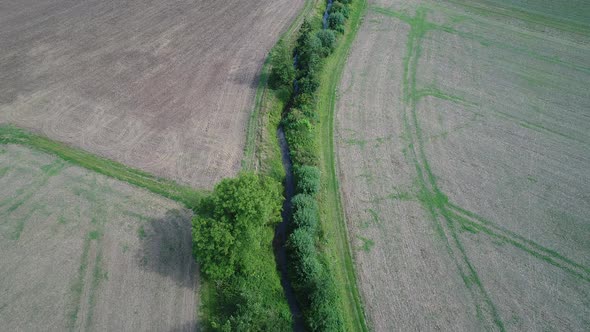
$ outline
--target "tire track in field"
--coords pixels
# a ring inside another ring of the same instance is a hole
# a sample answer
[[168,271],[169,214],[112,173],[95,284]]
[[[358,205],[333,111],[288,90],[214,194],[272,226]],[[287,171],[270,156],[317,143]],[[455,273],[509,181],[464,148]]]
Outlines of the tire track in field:
[[421,42],[428,30],[437,30],[438,26],[426,21],[426,8],[419,6],[414,17],[379,7],[371,7],[374,11],[400,20],[410,25],[410,30],[406,47],[406,55],[403,61],[403,108],[404,136],[408,141],[407,157],[415,166],[418,177],[418,199],[430,215],[436,230],[441,237],[463,280],[474,300],[478,317],[490,329],[505,330],[501,317],[480,280],[476,270],[469,260],[458,234],[460,228],[469,228],[498,239],[528,253],[533,256],[555,266],[572,275],[585,281],[590,281],[590,269],[554,251],[495,224],[449,201],[447,196],[438,187],[436,178],[432,172],[424,150],[423,136],[417,114],[417,104],[420,99],[427,96],[435,97],[462,104],[469,103],[461,97],[447,95],[435,88],[420,90],[416,88],[416,80],[417,68],[422,49]]
[[480,280],[476,270],[470,261],[458,236],[455,222],[451,217],[446,207],[448,200],[438,187],[425,154],[422,133],[416,112],[417,104],[421,94],[416,90],[416,82],[417,68],[422,48],[422,39],[430,28],[426,19],[426,9],[419,6],[414,17],[408,17],[402,14],[396,16],[411,26],[406,47],[406,55],[403,60],[403,106],[402,115],[406,137],[409,143],[407,156],[416,168],[419,189],[418,198],[433,220],[436,231],[442,239],[448,253],[454,262],[458,271],[474,301],[477,316],[487,329],[505,331],[504,325],[494,304]]

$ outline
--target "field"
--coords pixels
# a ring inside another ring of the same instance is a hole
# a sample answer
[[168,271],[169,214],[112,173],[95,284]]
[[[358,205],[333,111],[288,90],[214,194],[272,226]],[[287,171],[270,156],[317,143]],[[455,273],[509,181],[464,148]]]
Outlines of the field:
[[271,46],[303,6],[303,0],[253,1],[147,1],[113,1],[89,0],[73,3],[67,0],[39,1],[8,0],[0,6],[0,123],[10,123],[36,131],[53,139],[181,183],[201,188],[209,188],[221,178],[234,175],[240,169],[249,115],[252,109],[259,71]]
[[506,1],[498,0],[462,1],[409,1],[371,0],[341,80],[336,108],[335,133],[338,172],[349,235],[352,243],[359,287],[371,328],[377,331],[442,329],[454,331],[505,330],[586,330],[590,324],[590,134],[590,4],[582,1]]
[[178,204],[127,184],[81,168],[55,157],[20,145],[0,145],[0,307],[0,323],[5,330],[174,330],[184,331],[193,330],[196,325],[198,272],[191,254],[190,222],[191,212]]

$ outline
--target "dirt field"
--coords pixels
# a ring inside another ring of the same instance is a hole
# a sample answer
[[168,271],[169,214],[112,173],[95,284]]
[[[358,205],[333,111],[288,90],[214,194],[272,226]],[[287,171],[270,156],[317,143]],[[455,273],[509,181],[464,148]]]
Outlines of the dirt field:
[[586,330],[590,324],[590,95],[590,4],[582,1],[511,1],[450,1],[404,1],[384,0],[372,1],[355,42],[339,90],[336,126],[337,157],[347,221],[355,252],[355,261],[360,287],[371,324],[376,331],[436,330],[463,331],[498,330]]
[[39,131],[53,139],[72,144],[86,150],[179,182],[199,187],[210,187],[222,177],[234,175],[240,168],[248,116],[252,108],[258,72],[268,51],[302,6],[303,0],[246,1],[240,0],[213,1],[209,0],[150,1],[58,0],[43,1],[23,0],[6,0],[0,3],[0,123],[7,122]]
[[173,202],[123,183],[69,164],[52,156],[15,145],[0,145],[0,268],[0,325],[4,331],[35,331],[94,330],[127,331],[155,330],[160,331],[191,331],[196,327],[198,270],[191,255],[190,212]]

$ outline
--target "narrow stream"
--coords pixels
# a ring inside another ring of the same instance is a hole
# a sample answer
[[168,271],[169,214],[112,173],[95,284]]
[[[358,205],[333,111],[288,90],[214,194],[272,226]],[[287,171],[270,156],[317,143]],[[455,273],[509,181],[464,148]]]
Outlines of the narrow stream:
[[281,283],[294,320],[294,331],[305,331],[302,314],[297,302],[294,291],[288,276],[288,260],[285,245],[288,234],[288,225],[291,219],[292,211],[291,200],[295,192],[295,187],[292,169],[292,162],[290,157],[288,145],[285,136],[282,126],[277,129],[277,137],[279,141],[283,165],[286,174],[285,179],[285,199],[283,204],[282,217],[282,222],[277,225],[274,238],[273,243],[277,264],[279,266],[281,274]]
[[[291,200],[295,193],[295,186],[292,168],[293,166],[287,141],[282,126],[278,126],[277,135],[281,152],[282,162],[285,172],[285,198],[282,211],[282,221],[276,226],[273,244],[276,260],[281,273],[281,282],[293,319],[293,328],[295,332],[305,331],[305,327],[302,314],[296,299],[294,291],[288,275],[288,259],[285,246],[288,235],[288,227],[292,214],[292,207]],[[326,9],[323,16],[323,29],[328,29],[328,21],[329,11],[333,4],[333,0],[328,0]],[[298,86],[296,78],[293,83],[294,95],[298,93]],[[298,54],[294,54],[294,59],[293,66],[297,69]],[[288,112],[289,105],[285,108]]]

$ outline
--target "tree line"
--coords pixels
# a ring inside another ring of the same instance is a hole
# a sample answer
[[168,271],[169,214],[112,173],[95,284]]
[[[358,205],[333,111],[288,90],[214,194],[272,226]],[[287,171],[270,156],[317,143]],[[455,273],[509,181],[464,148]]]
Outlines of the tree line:
[[292,283],[302,310],[307,329],[314,331],[341,331],[345,328],[340,299],[332,276],[321,252],[319,225],[320,221],[317,197],[321,184],[321,175],[318,167],[319,151],[316,134],[319,117],[315,108],[323,62],[335,49],[339,37],[344,31],[346,20],[349,14],[351,0],[335,0],[328,13],[327,28],[324,29],[321,17],[305,20],[300,28],[294,51],[284,44],[278,45],[271,57],[272,68],[269,83],[273,89],[290,90],[292,98],[282,118],[282,125],[284,129],[294,166],[294,174],[297,194],[292,199],[293,212],[290,233],[286,244],[290,261],[290,272]]

